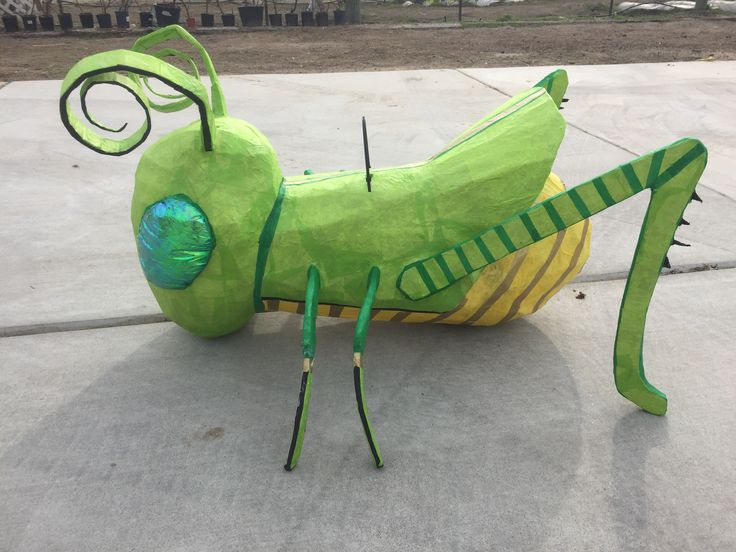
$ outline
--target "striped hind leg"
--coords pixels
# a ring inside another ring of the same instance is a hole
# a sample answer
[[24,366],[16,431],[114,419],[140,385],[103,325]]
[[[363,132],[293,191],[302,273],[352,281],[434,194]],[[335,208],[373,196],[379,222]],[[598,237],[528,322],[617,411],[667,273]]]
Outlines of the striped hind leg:
[[399,278],[398,287],[409,299],[418,300],[443,290],[464,276],[512,253],[591,216],[646,189],[650,189],[651,195],[629,274],[621,306],[614,349],[614,376],[617,389],[624,396],[648,412],[662,416],[667,410],[667,398],[646,380],[642,358],[643,339],[647,310],[660,272],[685,208],[694,196],[694,190],[707,162],[707,151],[701,142],[687,138],[640,157],[611,171],[541,202],[470,239],[432,256],[406,265]]

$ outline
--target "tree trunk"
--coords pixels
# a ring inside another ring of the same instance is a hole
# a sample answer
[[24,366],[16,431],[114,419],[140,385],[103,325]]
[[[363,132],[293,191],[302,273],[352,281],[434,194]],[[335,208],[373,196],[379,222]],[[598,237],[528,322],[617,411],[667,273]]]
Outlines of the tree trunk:
[[349,24],[361,24],[360,0],[346,0],[346,19]]

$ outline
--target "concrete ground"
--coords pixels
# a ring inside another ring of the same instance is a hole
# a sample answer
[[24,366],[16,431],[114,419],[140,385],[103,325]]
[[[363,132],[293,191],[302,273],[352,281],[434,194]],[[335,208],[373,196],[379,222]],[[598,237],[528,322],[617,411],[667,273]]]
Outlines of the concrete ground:
[[[534,316],[492,329],[374,323],[368,341],[367,399],[387,467],[375,470],[355,412],[350,365],[351,321],[320,320],[314,394],[302,458],[294,473],[283,472],[300,375],[300,318],[286,314],[260,315],[238,334],[210,342],[194,337],[162,319],[138,266],[128,215],[135,166],[145,146],[123,158],[101,157],[69,138],[58,118],[58,81],[12,82],[0,89],[3,204],[0,333],[0,420],[0,551],[73,550],[561,550],[736,550],[736,382],[732,330],[736,320],[736,248],[731,238],[736,218],[736,136],[731,98],[736,91],[736,61],[569,68],[571,85],[564,114],[570,123],[555,170],[571,185],[682,136],[699,136],[710,150],[710,164],[698,189],[705,203],[691,205],[677,237],[693,247],[671,249],[670,258],[678,274],[662,276],[650,309],[645,346],[648,379],[669,395],[670,412],[663,418],[647,415],[615,393],[611,373],[612,344],[624,281],[647,200],[640,196],[595,217],[591,259],[580,277]],[[233,76],[222,79],[232,114],[254,123],[272,140],[286,174],[362,166],[360,115],[368,118],[373,166],[420,161],[511,94],[542,78],[547,67],[310,75]],[[142,120],[133,102],[116,92],[97,90],[93,108],[110,122]],[[195,117],[188,112],[155,116],[151,141]]]

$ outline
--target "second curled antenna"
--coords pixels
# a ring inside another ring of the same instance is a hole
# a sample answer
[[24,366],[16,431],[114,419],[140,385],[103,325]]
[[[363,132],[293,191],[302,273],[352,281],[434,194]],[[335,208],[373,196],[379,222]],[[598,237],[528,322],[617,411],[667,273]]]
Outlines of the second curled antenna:
[[370,172],[371,165],[370,164],[370,160],[368,144],[367,131],[366,120],[364,116],[362,118],[362,126],[363,142],[365,162],[366,177],[366,181],[368,192],[371,192],[371,184],[372,176]]

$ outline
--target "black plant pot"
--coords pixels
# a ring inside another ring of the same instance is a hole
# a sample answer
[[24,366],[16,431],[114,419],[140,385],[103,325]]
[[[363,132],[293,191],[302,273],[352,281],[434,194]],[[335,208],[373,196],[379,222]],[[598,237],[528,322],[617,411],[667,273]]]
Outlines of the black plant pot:
[[141,27],[145,28],[149,28],[153,27],[153,14],[150,12],[139,12]]
[[336,10],[333,12],[334,16],[334,24],[337,25],[344,25],[346,22],[346,11],[344,10]]
[[96,17],[99,28],[104,29],[112,29],[112,19],[110,14],[97,14]]
[[235,27],[235,18],[234,14],[223,14],[221,15],[223,26],[226,27]]
[[127,10],[123,11],[115,11],[116,23],[117,28],[129,28],[130,25],[129,14]]
[[280,27],[283,25],[282,14],[269,14],[269,22],[270,26],[275,27]]
[[3,15],[2,18],[3,22],[6,32],[18,32],[19,30],[18,18],[14,15]]
[[263,26],[263,6],[240,6],[238,9],[242,25],[250,27],[259,26]]
[[23,26],[25,31],[37,31],[37,17],[34,15],[22,15]]
[[156,22],[159,27],[164,27],[169,25],[178,24],[180,19],[180,8],[179,8],[172,4],[156,4],[155,6]]
[[316,20],[317,26],[322,26],[320,27],[328,26],[329,20],[329,16],[328,12],[318,12],[316,15]]
[[39,16],[39,20],[42,31],[50,32],[54,30],[55,25],[54,24],[54,20],[53,16]]
[[200,16],[201,22],[201,26],[204,27],[213,27],[215,26],[214,21],[214,14],[202,13]]
[[79,17],[82,28],[89,29],[94,28],[94,17],[92,13],[79,13]]
[[73,23],[72,14],[68,13],[59,13],[58,16],[59,25],[62,30],[69,30],[73,28]]
[[299,24],[299,15],[296,13],[286,13],[285,16],[286,26],[298,26]]
[[302,13],[301,11],[302,26],[314,26],[314,16],[313,12],[307,11],[303,11]]

